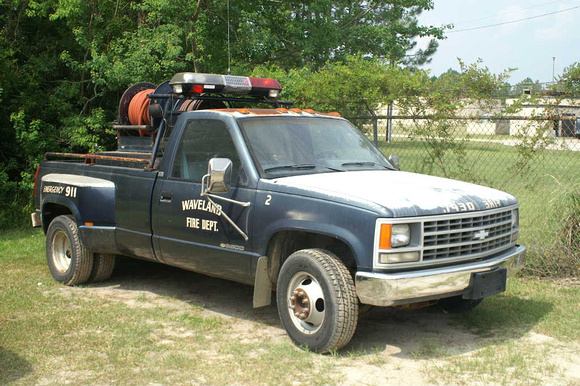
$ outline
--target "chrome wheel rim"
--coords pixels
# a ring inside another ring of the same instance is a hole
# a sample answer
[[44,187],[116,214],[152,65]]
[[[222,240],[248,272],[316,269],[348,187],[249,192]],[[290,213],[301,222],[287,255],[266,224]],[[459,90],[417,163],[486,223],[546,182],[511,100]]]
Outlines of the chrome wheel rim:
[[305,272],[298,272],[291,278],[287,293],[288,311],[291,319],[296,328],[304,334],[313,334],[319,331],[325,320],[325,301],[323,291],[317,280],[311,275]]
[[57,230],[54,234],[52,240],[52,257],[54,265],[56,269],[59,273],[63,274],[70,268],[72,255],[72,250],[70,241],[66,233],[61,230]]

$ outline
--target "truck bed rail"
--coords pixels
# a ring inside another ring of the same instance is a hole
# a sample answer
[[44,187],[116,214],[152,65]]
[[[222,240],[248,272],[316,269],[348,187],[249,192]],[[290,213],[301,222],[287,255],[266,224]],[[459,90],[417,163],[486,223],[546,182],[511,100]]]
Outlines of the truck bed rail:
[[88,154],[72,153],[48,152],[43,156],[45,161],[53,160],[72,159],[84,159],[84,163],[89,164],[93,164],[97,160],[103,160],[125,162],[133,163],[138,164],[149,164],[150,160],[150,156],[146,157],[126,157],[96,154],[86,153]]

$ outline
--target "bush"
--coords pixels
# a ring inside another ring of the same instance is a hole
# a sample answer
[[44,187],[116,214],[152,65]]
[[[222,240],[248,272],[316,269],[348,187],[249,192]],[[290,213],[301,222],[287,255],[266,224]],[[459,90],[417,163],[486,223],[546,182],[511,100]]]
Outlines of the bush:
[[527,271],[535,275],[550,277],[580,277],[580,191],[578,187],[572,186],[559,193],[552,202],[552,213],[549,220],[543,224],[543,232],[547,238],[543,241],[530,246],[529,254],[536,257],[528,261]]
[[31,200],[31,190],[26,186],[18,182],[9,181],[7,173],[0,171],[0,196],[6,198],[0,208],[0,229],[6,229],[23,228],[30,225],[29,219],[29,215],[34,210]]

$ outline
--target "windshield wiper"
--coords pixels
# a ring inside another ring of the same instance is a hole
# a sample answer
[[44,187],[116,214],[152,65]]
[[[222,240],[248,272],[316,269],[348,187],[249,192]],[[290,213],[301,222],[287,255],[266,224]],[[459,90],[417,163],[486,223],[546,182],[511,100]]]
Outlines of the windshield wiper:
[[272,167],[264,169],[265,172],[269,172],[277,170],[303,170],[312,169],[316,168],[316,165],[312,164],[294,164],[290,165],[284,165]]
[[342,166],[379,166],[383,168],[389,168],[371,161],[358,161],[356,162],[350,162],[342,163],[341,167]]
[[345,172],[345,170],[343,169],[339,169],[327,166],[320,166],[328,170],[329,170],[337,172]]

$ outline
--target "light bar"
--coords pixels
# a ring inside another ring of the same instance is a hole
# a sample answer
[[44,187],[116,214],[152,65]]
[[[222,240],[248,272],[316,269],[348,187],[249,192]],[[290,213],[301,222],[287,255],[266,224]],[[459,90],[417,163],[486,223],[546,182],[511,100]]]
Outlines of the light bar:
[[274,79],[224,75],[184,72],[175,74],[168,84],[172,87],[174,93],[188,95],[206,93],[217,93],[245,95],[263,96],[269,98],[277,98],[282,89],[278,81]]

